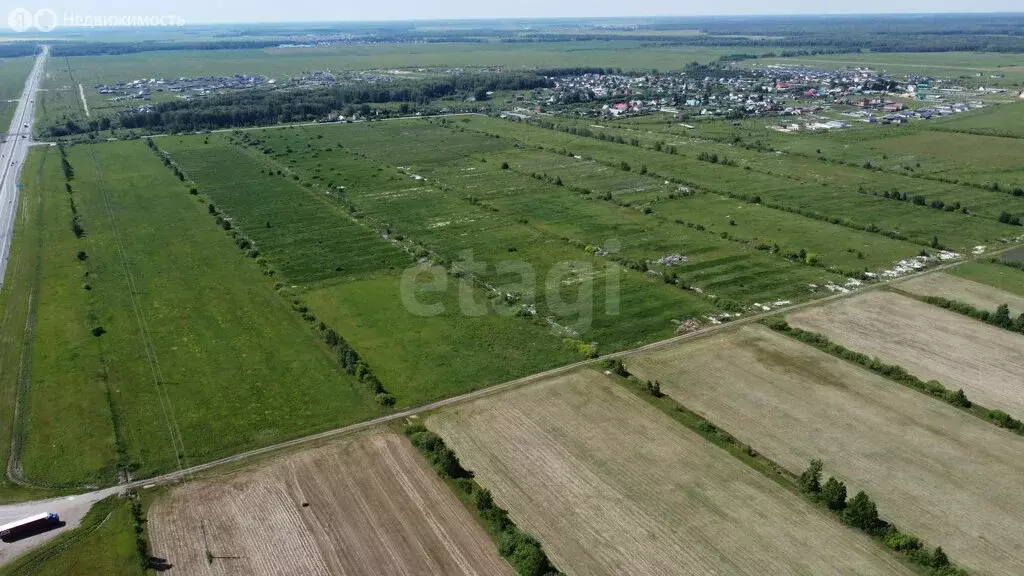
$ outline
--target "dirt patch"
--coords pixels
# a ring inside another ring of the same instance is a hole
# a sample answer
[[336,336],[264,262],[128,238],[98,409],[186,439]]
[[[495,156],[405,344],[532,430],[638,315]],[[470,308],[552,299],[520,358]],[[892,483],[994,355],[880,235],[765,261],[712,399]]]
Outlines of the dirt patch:
[[597,372],[582,371],[443,411],[428,418],[427,425],[439,433],[523,530],[536,534],[556,566],[570,574],[605,575],[619,574],[736,575],[799,574],[902,574],[908,573],[889,553],[677,423]]
[[939,272],[918,277],[898,284],[898,288],[914,294],[926,296],[937,296],[968,303],[980,309],[994,311],[1000,304],[1007,304],[1013,316],[1024,313],[1024,297],[980,283]]
[[1024,442],[1021,438],[931,398],[762,327],[752,326],[639,357],[627,362],[629,369],[644,379],[660,379],[663,391],[794,472],[803,470],[811,458],[822,457],[827,472],[845,480],[850,494],[863,488],[876,500],[881,515],[906,531],[925,539],[930,545],[941,545],[951,558],[975,574],[1006,576],[1024,574],[1024,518],[1010,511],[1024,509],[1024,491],[1019,490],[1024,471]]
[[256,469],[224,479],[197,482],[180,487],[153,505],[150,515],[150,531],[155,555],[167,559],[176,574],[321,575],[443,574],[488,576],[513,573],[510,566],[498,556],[495,546],[465,507],[438,478],[404,437],[391,434],[377,434],[293,455]]
[[894,293],[875,291],[856,297],[845,299],[792,314],[788,319],[793,326],[825,334],[832,340],[859,352],[879,357],[888,363],[902,366],[911,373],[925,380],[936,379],[952,390],[962,388],[969,398],[989,408],[1001,409],[1013,415],[1024,416],[1024,337],[956,313]]

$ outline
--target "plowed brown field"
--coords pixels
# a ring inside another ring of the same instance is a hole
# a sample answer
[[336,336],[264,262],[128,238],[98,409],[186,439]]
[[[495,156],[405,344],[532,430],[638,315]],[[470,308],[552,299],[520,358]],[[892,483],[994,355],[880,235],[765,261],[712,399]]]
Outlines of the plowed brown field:
[[1024,313],[1024,297],[977,282],[944,273],[940,272],[921,276],[899,284],[898,288],[914,294],[926,296],[936,296],[968,303],[982,310],[993,311],[1001,304],[1007,304],[1013,316]]
[[944,548],[953,560],[975,575],[1019,576],[1024,573],[1024,518],[1015,511],[1024,510],[1024,439],[943,403],[758,325],[746,327],[627,360],[628,368],[643,379],[660,379],[663,391],[793,472],[801,472],[812,457],[824,459],[826,473],[835,474],[849,485],[849,494],[864,488],[878,504],[880,514],[908,532]]
[[969,398],[990,409],[1000,409],[1019,417],[1024,414],[1024,336],[989,325],[975,319],[891,292],[872,291],[865,294],[793,313],[786,318],[792,326],[825,334],[834,341],[856,351],[880,358],[888,363],[900,365],[913,374],[925,380],[937,380],[950,389],[963,389]]
[[305,575],[512,575],[511,567],[498,556],[495,545],[446,485],[442,483],[405,438],[394,434],[376,434],[292,455],[263,466],[222,479],[202,480],[175,489],[154,504],[148,519],[154,554],[173,565],[173,574],[280,576]]
[[908,574],[907,570],[888,552],[677,423],[596,371],[581,371],[445,410],[429,417],[426,425],[439,433],[522,528],[536,535],[557,567],[570,575],[745,575]]

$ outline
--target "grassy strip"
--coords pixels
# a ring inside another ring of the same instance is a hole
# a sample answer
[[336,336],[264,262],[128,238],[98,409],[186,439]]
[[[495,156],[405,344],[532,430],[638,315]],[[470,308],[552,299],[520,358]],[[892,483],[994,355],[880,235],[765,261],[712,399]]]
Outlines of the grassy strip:
[[551,563],[538,541],[531,535],[519,529],[509,517],[507,512],[494,502],[490,492],[477,484],[473,477],[473,473],[463,468],[454,452],[445,445],[443,439],[419,423],[409,424],[405,431],[411,442],[431,463],[437,474],[453,488],[460,500],[469,506],[492,538],[498,545],[499,552],[513,567],[520,576],[557,576],[561,574]]
[[823,464],[817,460],[812,461],[810,468],[799,476],[793,474],[706,419],[661,392],[659,382],[643,381],[631,375],[619,359],[606,360],[605,368],[618,376],[617,381],[632,392],[706,440],[725,450],[744,463],[762,473],[793,493],[799,494],[820,508],[831,512],[846,525],[861,530],[889,549],[902,554],[907,561],[930,576],[967,576],[968,572],[952,565],[940,546],[931,551],[918,538],[901,532],[892,524],[879,518],[875,504],[862,490],[847,503],[845,485],[833,477],[822,486],[820,479]]
[[976,417],[1024,436],[1024,424],[1000,410],[992,410],[979,405],[968,399],[962,389],[954,391],[946,388],[937,380],[924,381],[908,372],[901,366],[886,364],[877,358],[871,358],[865,354],[848,349],[841,345],[831,342],[825,335],[792,327],[781,317],[771,317],[762,321],[766,326],[841,359],[854,363],[907,387],[943,401]]

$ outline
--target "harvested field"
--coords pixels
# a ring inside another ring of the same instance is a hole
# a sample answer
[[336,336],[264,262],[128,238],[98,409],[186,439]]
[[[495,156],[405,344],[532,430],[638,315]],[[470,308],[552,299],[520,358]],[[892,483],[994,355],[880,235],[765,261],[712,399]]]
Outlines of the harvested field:
[[511,568],[498,555],[494,544],[462,503],[436,475],[405,438],[392,434],[376,434],[296,454],[227,478],[195,482],[176,489],[153,505],[148,518],[154,554],[172,563],[175,574],[323,575],[440,574],[489,575],[512,574]]
[[1024,337],[948,310],[890,292],[872,291],[863,295],[794,313],[787,318],[792,326],[825,334],[832,340],[856,351],[878,357],[888,363],[902,366],[911,373],[925,380],[936,379],[952,390],[962,388],[969,398],[989,408],[1003,410],[1014,416],[1024,413]]
[[521,528],[536,535],[556,566],[568,574],[605,575],[615,574],[740,575],[793,574],[907,574],[897,558],[801,499],[680,425],[598,372],[582,371],[434,414],[426,424],[439,434]]
[[968,303],[980,309],[994,311],[1000,304],[1007,304],[1013,316],[1024,313],[1024,296],[1014,294],[981,283],[940,272],[921,276],[899,284],[898,288],[914,294],[926,296],[937,296]]
[[628,368],[640,378],[661,380],[663,391],[793,472],[803,471],[811,458],[822,457],[827,471],[847,482],[849,495],[863,488],[878,504],[880,514],[906,531],[944,548],[951,558],[974,574],[1009,576],[1024,573],[1024,518],[1010,511],[1024,509],[1024,495],[1019,486],[1024,473],[1024,440],[940,402],[761,326],[749,326],[629,360]]

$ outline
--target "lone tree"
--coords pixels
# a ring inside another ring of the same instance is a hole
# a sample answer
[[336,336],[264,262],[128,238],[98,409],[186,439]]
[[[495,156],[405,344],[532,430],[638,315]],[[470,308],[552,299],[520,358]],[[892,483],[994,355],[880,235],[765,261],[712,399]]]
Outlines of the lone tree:
[[843,510],[846,506],[847,491],[844,483],[835,479],[834,477],[830,477],[828,481],[823,486],[821,492],[821,496],[823,500],[831,510],[838,511]]
[[821,477],[823,465],[822,461],[818,459],[812,459],[809,466],[800,476],[800,488],[802,492],[809,494],[818,495],[821,491]]

